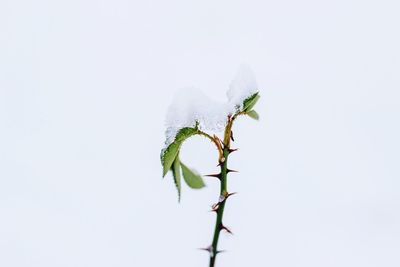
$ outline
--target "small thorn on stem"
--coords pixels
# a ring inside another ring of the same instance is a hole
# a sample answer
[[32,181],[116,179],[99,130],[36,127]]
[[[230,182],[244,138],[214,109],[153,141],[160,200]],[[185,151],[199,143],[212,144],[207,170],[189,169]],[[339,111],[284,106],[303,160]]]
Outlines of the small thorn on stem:
[[[214,254],[213,247],[211,244],[209,247],[205,248],[199,248],[199,250],[203,250],[208,252],[210,255],[210,257],[214,257],[215,256]],[[218,251],[215,253],[218,254]]]
[[230,137],[233,142],[234,142],[234,140],[233,131],[231,131]]
[[217,212],[221,203],[222,202],[219,202],[212,205],[212,211],[213,211]]
[[239,171],[228,169],[227,168],[227,173],[233,172],[237,172]]
[[233,193],[228,193],[226,197],[227,198],[233,195],[237,194],[237,192],[231,192]]
[[221,178],[221,174],[220,173],[218,174],[209,174],[204,176],[210,177],[214,177],[220,179]]
[[220,207],[213,207],[214,206],[213,204],[212,209],[211,208],[210,212],[216,212],[217,213],[218,212],[218,208]]
[[220,229],[223,230],[224,230],[228,233],[233,235],[233,232],[228,228],[222,224],[221,225]]
[[239,149],[230,149],[229,147],[228,152],[231,153],[232,153],[238,150]]
[[226,192],[222,194],[221,194],[217,203],[216,203],[211,206],[212,208],[211,212],[212,211],[213,211],[217,212],[220,206],[220,204],[221,204],[230,196],[236,193],[230,193]]
[[199,248],[199,250],[203,250],[208,252],[211,253],[212,253],[213,248],[211,247],[213,246],[210,246],[206,248]]
[[229,197],[233,195],[237,194],[237,192],[230,193],[226,192],[225,191],[224,196],[225,200]]

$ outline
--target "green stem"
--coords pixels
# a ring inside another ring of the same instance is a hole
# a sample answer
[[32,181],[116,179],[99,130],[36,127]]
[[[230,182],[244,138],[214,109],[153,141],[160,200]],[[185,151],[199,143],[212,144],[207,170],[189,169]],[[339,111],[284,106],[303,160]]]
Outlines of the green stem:
[[228,157],[230,153],[230,145],[231,131],[233,119],[229,118],[228,125],[226,126],[224,139],[223,158],[223,162],[221,163],[220,184],[220,197],[217,209],[216,208],[217,215],[212,244],[210,248],[210,262],[209,267],[215,267],[216,256],[218,255],[218,243],[221,230],[223,230],[223,216],[226,202],[228,195],[227,186],[227,182],[228,166],[227,168],[228,161]]
[[[214,267],[217,254],[218,254],[218,244],[220,233],[222,229],[222,222],[224,210],[226,202],[226,199],[219,204],[217,211],[217,215],[212,244],[210,250],[210,267]],[[221,165],[221,178],[220,176],[221,181],[220,194],[221,198],[225,196],[227,193],[227,159],[229,151],[225,148],[224,151],[225,162]]]

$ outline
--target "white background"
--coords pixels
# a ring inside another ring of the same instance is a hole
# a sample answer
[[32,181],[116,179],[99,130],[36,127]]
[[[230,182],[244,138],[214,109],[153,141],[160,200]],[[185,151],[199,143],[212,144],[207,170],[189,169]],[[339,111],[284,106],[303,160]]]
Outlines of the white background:
[[[231,156],[230,166],[241,173],[230,176],[229,189],[240,192],[227,205],[225,223],[236,235],[223,234],[220,247],[229,251],[217,259],[217,266],[330,267],[396,267],[400,265],[400,173],[399,169],[400,5],[397,1],[289,1],[161,1],[103,0],[35,1],[1,0],[0,5],[0,267],[109,267],[208,266],[208,254],[196,249],[210,244],[215,217],[208,209],[218,198],[218,182],[208,178],[206,189],[195,191],[184,187],[181,205],[177,203],[176,191],[170,176],[162,180],[159,153],[164,141],[164,117],[175,90],[188,86],[198,87],[216,100],[224,101],[229,83],[240,64],[247,63],[255,71],[262,97],[256,107],[262,120],[240,119],[235,126],[236,146],[241,150]],[[209,142],[201,138],[194,138],[183,146],[182,160],[204,174],[215,172],[216,152]]]

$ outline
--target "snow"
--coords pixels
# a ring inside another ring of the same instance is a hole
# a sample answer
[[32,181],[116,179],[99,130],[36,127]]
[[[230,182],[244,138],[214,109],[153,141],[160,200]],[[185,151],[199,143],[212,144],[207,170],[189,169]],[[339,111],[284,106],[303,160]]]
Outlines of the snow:
[[253,74],[249,67],[243,65],[239,69],[234,79],[233,79],[227,92],[228,101],[224,103],[218,102],[211,99],[200,90],[195,88],[187,88],[179,90],[175,96],[167,112],[166,121],[166,147],[174,141],[176,135],[180,129],[187,127],[195,127],[197,123],[199,130],[217,132],[222,131],[226,125],[228,115],[233,114],[241,108],[244,100],[258,91],[256,82]]
[[234,78],[231,83],[228,91],[227,92],[227,96],[230,104],[236,106],[240,108],[242,105],[244,100],[248,97],[258,92],[258,88],[255,77],[251,69],[246,65],[242,65],[237,72]]
[[233,111],[230,106],[224,103],[220,103],[213,100],[208,97],[201,91],[195,88],[189,88],[185,89],[178,91],[171,105],[168,109],[166,123],[167,127],[166,138],[167,136],[166,146],[173,142],[178,131],[185,127],[195,127],[197,122],[200,130],[218,131],[222,130],[226,123],[227,115]]

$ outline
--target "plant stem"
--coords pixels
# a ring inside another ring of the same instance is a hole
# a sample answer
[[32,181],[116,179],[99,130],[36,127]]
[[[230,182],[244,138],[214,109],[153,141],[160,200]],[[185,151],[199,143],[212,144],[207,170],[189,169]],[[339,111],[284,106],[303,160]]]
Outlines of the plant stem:
[[223,150],[219,139],[214,135],[214,137],[212,137],[208,134],[199,130],[198,129],[198,133],[203,136],[211,140],[215,145],[218,151],[219,155],[219,159],[220,161],[223,157]]
[[216,204],[218,205],[216,209],[217,215],[214,233],[211,247],[210,248],[210,262],[209,267],[214,267],[215,265],[216,257],[218,253],[218,244],[220,233],[224,228],[222,220],[223,220],[223,215],[227,198],[228,198],[227,183],[227,175],[229,171],[227,166],[228,162],[228,157],[230,153],[230,147],[231,131],[233,119],[229,118],[228,123],[225,130],[224,142],[223,155],[223,162],[220,162],[221,168],[221,172],[219,177],[220,179],[220,195],[219,202]]

